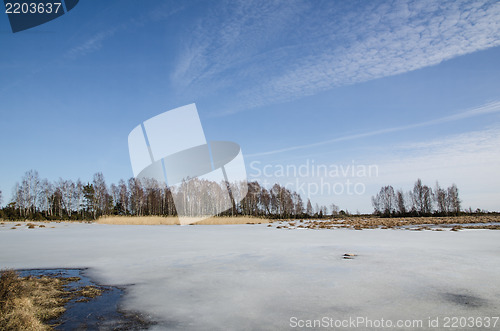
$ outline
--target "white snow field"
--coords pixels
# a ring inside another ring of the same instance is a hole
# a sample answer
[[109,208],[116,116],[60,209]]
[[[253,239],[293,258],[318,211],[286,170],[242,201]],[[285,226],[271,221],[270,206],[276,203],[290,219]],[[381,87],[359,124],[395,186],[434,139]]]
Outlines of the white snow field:
[[[344,324],[345,329],[374,329],[377,322],[394,323],[392,329],[444,329],[447,317],[494,317],[500,315],[500,231],[485,230],[447,231],[367,230],[286,230],[269,228],[264,225],[170,226],[105,225],[77,223],[59,223],[55,228],[11,229],[11,223],[0,227],[0,268],[88,268],[87,274],[104,285],[127,285],[123,308],[144,313],[158,322],[152,330],[273,330],[316,329],[355,319],[359,324]],[[353,260],[342,259],[344,252],[358,254]],[[438,328],[429,327],[429,319],[439,318]],[[398,328],[396,322],[418,321]],[[476,329],[500,329],[500,320],[494,328],[476,327]]]

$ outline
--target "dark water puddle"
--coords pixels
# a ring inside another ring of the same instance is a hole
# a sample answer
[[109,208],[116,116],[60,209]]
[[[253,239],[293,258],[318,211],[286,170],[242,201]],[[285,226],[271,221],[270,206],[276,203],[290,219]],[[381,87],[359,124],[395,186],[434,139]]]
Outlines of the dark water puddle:
[[447,301],[454,303],[458,305],[463,306],[470,308],[479,308],[486,305],[487,301],[479,297],[472,295],[467,294],[451,293],[444,293],[443,296]]
[[46,276],[62,278],[79,277],[80,280],[71,282],[64,286],[69,291],[79,289],[86,286],[94,286],[102,290],[102,294],[96,297],[88,299],[82,301],[83,297],[79,296],[73,298],[65,305],[66,311],[56,320],[48,321],[48,324],[55,325],[55,330],[145,330],[153,324],[138,313],[129,312],[125,312],[120,309],[120,301],[124,293],[124,289],[113,286],[104,286],[97,284],[85,275],[84,269],[31,269],[27,270],[18,270],[20,276]]

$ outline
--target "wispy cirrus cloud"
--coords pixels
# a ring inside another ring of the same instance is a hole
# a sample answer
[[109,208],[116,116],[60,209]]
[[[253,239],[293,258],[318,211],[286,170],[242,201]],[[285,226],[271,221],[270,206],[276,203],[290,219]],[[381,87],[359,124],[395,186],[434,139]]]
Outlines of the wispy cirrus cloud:
[[181,11],[185,7],[177,5],[170,1],[167,1],[152,9],[139,14],[121,23],[101,31],[95,33],[89,37],[80,41],[79,43],[68,50],[64,55],[66,58],[73,59],[98,51],[103,47],[105,41],[111,38],[117,34],[133,27],[141,27],[148,23],[164,20]]
[[314,94],[329,89],[402,73],[437,64],[447,59],[500,45],[500,3],[492,1],[402,1],[387,3],[330,1],[326,3],[299,1],[274,2],[256,0],[236,2],[221,5],[200,21],[179,55],[177,65],[171,77],[174,86],[191,95],[207,95],[216,92],[232,95],[221,115],[259,106],[287,101]]
[[385,134],[397,132],[434,125],[461,120],[478,116],[496,113],[500,112],[500,101],[495,101],[473,108],[459,112],[455,114],[434,119],[417,123],[370,131],[352,135],[341,136],[331,139],[309,144],[298,145],[269,151],[251,154],[247,154],[246,157],[254,157],[278,154],[298,150],[316,147],[330,144],[338,142],[354,140]]
[[[252,79],[261,62],[267,58],[269,54],[275,52],[275,42],[296,23],[295,18],[308,6],[297,2],[262,1],[222,1],[214,3],[214,7],[196,25],[194,31],[190,31],[178,57],[177,65],[171,76],[174,85],[182,89],[196,87],[203,87],[202,93],[215,88],[228,87],[234,84],[233,80],[248,78]],[[282,49],[278,49],[277,53],[282,53]]]
[[84,56],[88,54],[99,50],[103,46],[103,42],[108,39],[115,35],[117,32],[125,29],[127,25],[123,24],[122,25],[103,31],[97,33],[92,36],[84,41],[82,43],[71,48],[65,53],[65,57],[71,59],[76,59],[77,57]]
[[378,185],[386,185],[390,183],[396,187],[401,186],[408,186],[413,183],[408,180],[415,180],[417,176],[430,185],[437,180],[446,186],[455,183],[459,186],[464,208],[471,206],[488,210],[498,210],[500,194],[498,188],[500,181],[498,174],[498,169],[500,165],[500,154],[497,149],[500,144],[500,128],[497,124],[485,129],[446,136],[436,139],[393,146],[380,155],[378,160],[371,160],[378,164],[380,171],[379,176],[376,180]]

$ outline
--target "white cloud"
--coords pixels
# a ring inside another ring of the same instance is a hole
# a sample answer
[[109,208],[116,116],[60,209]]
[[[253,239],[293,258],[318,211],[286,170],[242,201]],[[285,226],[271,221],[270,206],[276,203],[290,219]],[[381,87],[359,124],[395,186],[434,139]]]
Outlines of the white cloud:
[[[381,186],[392,185],[396,188],[410,189],[418,177],[433,188],[437,180],[445,187],[456,183],[461,191],[463,206],[491,210],[500,210],[500,177],[497,172],[500,167],[500,124],[483,130],[473,131],[410,143],[378,146],[372,154],[363,149],[360,155],[352,152],[349,157],[355,159],[357,164],[376,165],[378,169],[377,175],[354,179],[366,186],[366,193],[360,196],[341,194],[334,197],[335,202],[344,208],[351,210],[359,209],[363,212],[371,212],[370,196],[375,195]],[[292,146],[284,149],[246,155],[247,159],[257,159],[261,156],[271,155],[330,144],[338,142],[365,138],[388,133],[403,132],[407,130],[461,120],[500,112],[500,101],[496,101],[444,117],[423,122],[383,129],[342,137],[307,145]],[[311,198],[322,203],[330,203],[331,195],[316,194]],[[300,183],[318,183],[321,177],[300,178]],[[334,162],[350,164],[350,160],[341,160],[337,154]],[[283,181],[295,183],[295,179],[286,177]],[[301,154],[300,160],[313,160],[305,156]],[[287,159],[281,158],[281,164]],[[323,178],[327,181],[332,179]]]
[[449,122],[465,119],[478,116],[500,112],[500,101],[495,101],[451,115],[427,121],[394,127],[376,130],[352,135],[343,136],[331,139],[310,144],[292,146],[280,149],[270,151],[251,154],[247,154],[246,157],[253,157],[277,154],[302,149],[311,148],[343,141],[347,141],[359,139],[390,133],[424,127]]
[[74,59],[80,56],[83,56],[88,54],[99,50],[102,46],[104,41],[109,38],[115,35],[116,32],[125,28],[125,26],[123,25],[119,27],[114,27],[108,30],[99,32],[83,42],[79,45],[72,48],[64,55],[70,59]]
[[428,1],[401,1],[394,4],[365,2],[361,5],[342,2],[327,2],[326,6],[317,3],[303,2],[288,2],[284,3],[255,0],[234,3],[224,8],[223,16],[209,13],[190,37],[179,57],[177,68],[171,78],[174,85],[191,94],[206,95],[220,90],[231,91],[234,97],[227,106],[226,113],[263,105],[291,100],[340,86],[352,84],[406,72],[437,64],[447,59],[500,45],[500,3],[485,1]]
[[[299,162],[295,159],[290,164],[283,160],[269,163],[259,162],[247,167],[251,179],[272,185],[277,181],[305,197],[310,197],[312,201],[327,205],[333,201],[338,205],[351,211],[358,209],[362,212],[368,213],[372,211],[370,197],[376,194],[382,186],[391,185],[396,189],[410,190],[417,179],[421,178],[425,184],[433,188],[437,180],[445,188],[454,183],[458,185],[464,209],[470,207],[500,211],[500,177],[497,172],[500,167],[500,124],[486,129],[451,135],[436,139],[423,140],[419,142],[381,146],[372,153],[352,153],[347,157],[337,154],[332,162],[319,161],[313,158],[301,157]],[[358,173],[350,173],[351,169],[361,169],[373,169]],[[358,191],[363,192],[360,196],[354,191],[357,184],[361,185]],[[332,166],[340,169],[338,175],[334,172],[330,172]],[[305,168],[297,174],[294,169]],[[318,170],[320,166],[329,170]],[[346,183],[349,178],[351,186]]]
[[88,38],[82,41],[77,45],[71,48],[65,53],[65,57],[72,59],[76,59],[77,57],[84,56],[88,54],[99,50],[102,48],[105,41],[115,36],[116,33],[122,32],[132,27],[141,27],[148,23],[164,20],[177,13],[183,9],[184,7],[170,3],[162,3],[162,4],[150,10],[129,19],[122,23],[105,30],[97,32]]
[[[260,60],[264,60],[268,54],[263,54],[272,49],[275,42],[293,23],[293,19],[303,6],[297,3],[284,3],[258,0],[260,1],[222,1],[222,4],[206,14],[205,19],[198,23],[194,32],[190,31],[178,60],[177,66],[171,76],[174,85],[182,89],[195,86],[203,86],[203,91],[197,90],[197,92],[204,94],[217,88],[228,87],[233,83],[233,79],[243,78],[248,75],[254,75],[254,71],[258,69]],[[223,78],[225,74],[232,76],[228,81]],[[245,69],[250,63],[250,70]]]
[[452,135],[442,138],[415,143],[393,146],[385,153],[379,157],[379,163],[374,160],[379,166],[380,172],[376,182],[382,185],[407,186],[412,185],[417,176],[429,185],[434,186],[436,179],[445,186],[456,183],[461,191],[461,196],[464,201],[463,207],[482,208],[492,210],[500,210],[500,177],[497,172],[500,167],[500,153],[498,147],[500,143],[500,126],[494,126],[484,130],[467,132],[462,134]]

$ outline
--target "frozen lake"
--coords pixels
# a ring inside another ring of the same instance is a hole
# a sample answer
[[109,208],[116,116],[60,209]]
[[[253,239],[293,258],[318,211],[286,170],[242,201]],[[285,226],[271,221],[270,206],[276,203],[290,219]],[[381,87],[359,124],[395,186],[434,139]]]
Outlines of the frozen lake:
[[[0,227],[0,268],[89,268],[88,275],[103,285],[126,285],[123,308],[144,313],[159,323],[152,329],[206,330],[211,329],[256,330],[289,330],[303,322],[327,318],[331,321],[363,318],[372,320],[422,320],[422,326],[414,329],[428,329],[429,319],[439,318],[439,328],[443,328],[446,317],[494,317],[500,315],[500,231],[485,230],[447,231],[363,230],[286,230],[269,228],[265,225],[165,226],[106,225],[75,223],[60,223],[54,227],[10,230],[12,223]],[[353,260],[342,259],[344,252],[358,254]],[[370,329],[365,324],[357,324],[358,329]]]

